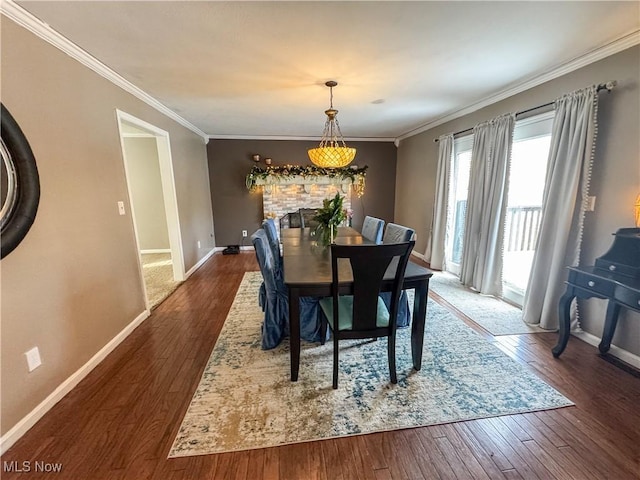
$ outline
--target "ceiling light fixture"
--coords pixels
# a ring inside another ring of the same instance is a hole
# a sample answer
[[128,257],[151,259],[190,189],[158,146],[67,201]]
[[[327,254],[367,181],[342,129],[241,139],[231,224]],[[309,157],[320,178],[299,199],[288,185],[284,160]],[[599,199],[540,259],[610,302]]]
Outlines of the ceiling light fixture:
[[330,88],[330,108],[324,111],[327,116],[322,137],[319,146],[316,148],[308,150],[308,154],[312,163],[320,167],[329,168],[336,168],[343,167],[352,162],[356,154],[356,149],[347,147],[344,141],[337,118],[338,110],[333,108],[333,87],[337,86],[337,82],[333,81],[328,81],[324,84]]

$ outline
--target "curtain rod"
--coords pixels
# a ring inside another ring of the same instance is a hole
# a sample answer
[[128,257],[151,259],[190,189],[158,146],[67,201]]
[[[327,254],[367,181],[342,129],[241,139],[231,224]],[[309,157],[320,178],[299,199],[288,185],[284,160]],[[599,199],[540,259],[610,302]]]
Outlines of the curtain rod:
[[[596,91],[598,92],[605,89],[609,92],[615,87],[617,86],[617,82],[618,81],[614,80],[603,83],[598,84]],[[521,111],[515,113],[516,117],[520,115],[546,107],[554,105],[555,101],[543,104]],[[465,133],[473,131],[474,126],[454,133],[453,134],[454,137]],[[438,142],[440,138],[435,138],[434,142]]]

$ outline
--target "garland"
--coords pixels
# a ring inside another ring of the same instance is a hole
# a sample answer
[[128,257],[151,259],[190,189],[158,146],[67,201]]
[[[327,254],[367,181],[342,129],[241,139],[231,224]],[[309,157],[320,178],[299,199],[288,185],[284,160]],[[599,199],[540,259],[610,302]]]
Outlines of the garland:
[[355,166],[338,168],[325,168],[312,165],[303,166],[299,165],[286,165],[282,166],[268,166],[265,168],[258,166],[253,166],[246,178],[246,185],[248,190],[254,191],[256,187],[256,179],[266,180],[269,176],[278,180],[285,180],[296,176],[309,177],[315,177],[324,176],[332,178],[346,179],[350,179],[354,186],[358,195],[361,196],[364,191],[364,182],[368,166],[360,167]]

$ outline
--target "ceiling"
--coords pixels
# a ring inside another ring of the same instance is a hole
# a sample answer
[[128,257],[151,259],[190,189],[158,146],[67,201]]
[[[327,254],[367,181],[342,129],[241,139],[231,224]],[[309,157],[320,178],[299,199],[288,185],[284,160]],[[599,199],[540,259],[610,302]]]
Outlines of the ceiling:
[[[208,135],[218,138],[319,138],[326,118],[323,112],[329,105],[329,90],[323,83],[335,79],[334,102],[345,138],[394,139],[445,120],[548,79],[577,65],[581,57],[592,58],[601,47],[609,48],[622,38],[637,40],[640,26],[640,2],[400,2],[396,1],[344,2],[76,1],[16,1],[17,4]],[[612,79],[594,78],[593,83]]]

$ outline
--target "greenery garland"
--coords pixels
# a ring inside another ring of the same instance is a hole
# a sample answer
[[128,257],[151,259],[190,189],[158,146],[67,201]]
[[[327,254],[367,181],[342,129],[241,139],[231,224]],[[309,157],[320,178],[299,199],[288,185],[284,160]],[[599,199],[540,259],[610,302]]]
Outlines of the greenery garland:
[[256,187],[256,179],[266,180],[269,176],[278,180],[285,180],[296,176],[309,177],[315,177],[324,176],[332,178],[346,179],[350,179],[353,184],[361,184],[364,188],[364,180],[368,166],[360,167],[325,168],[312,165],[303,166],[299,165],[270,166],[265,168],[255,165],[246,176],[246,185],[248,190],[253,191]]

